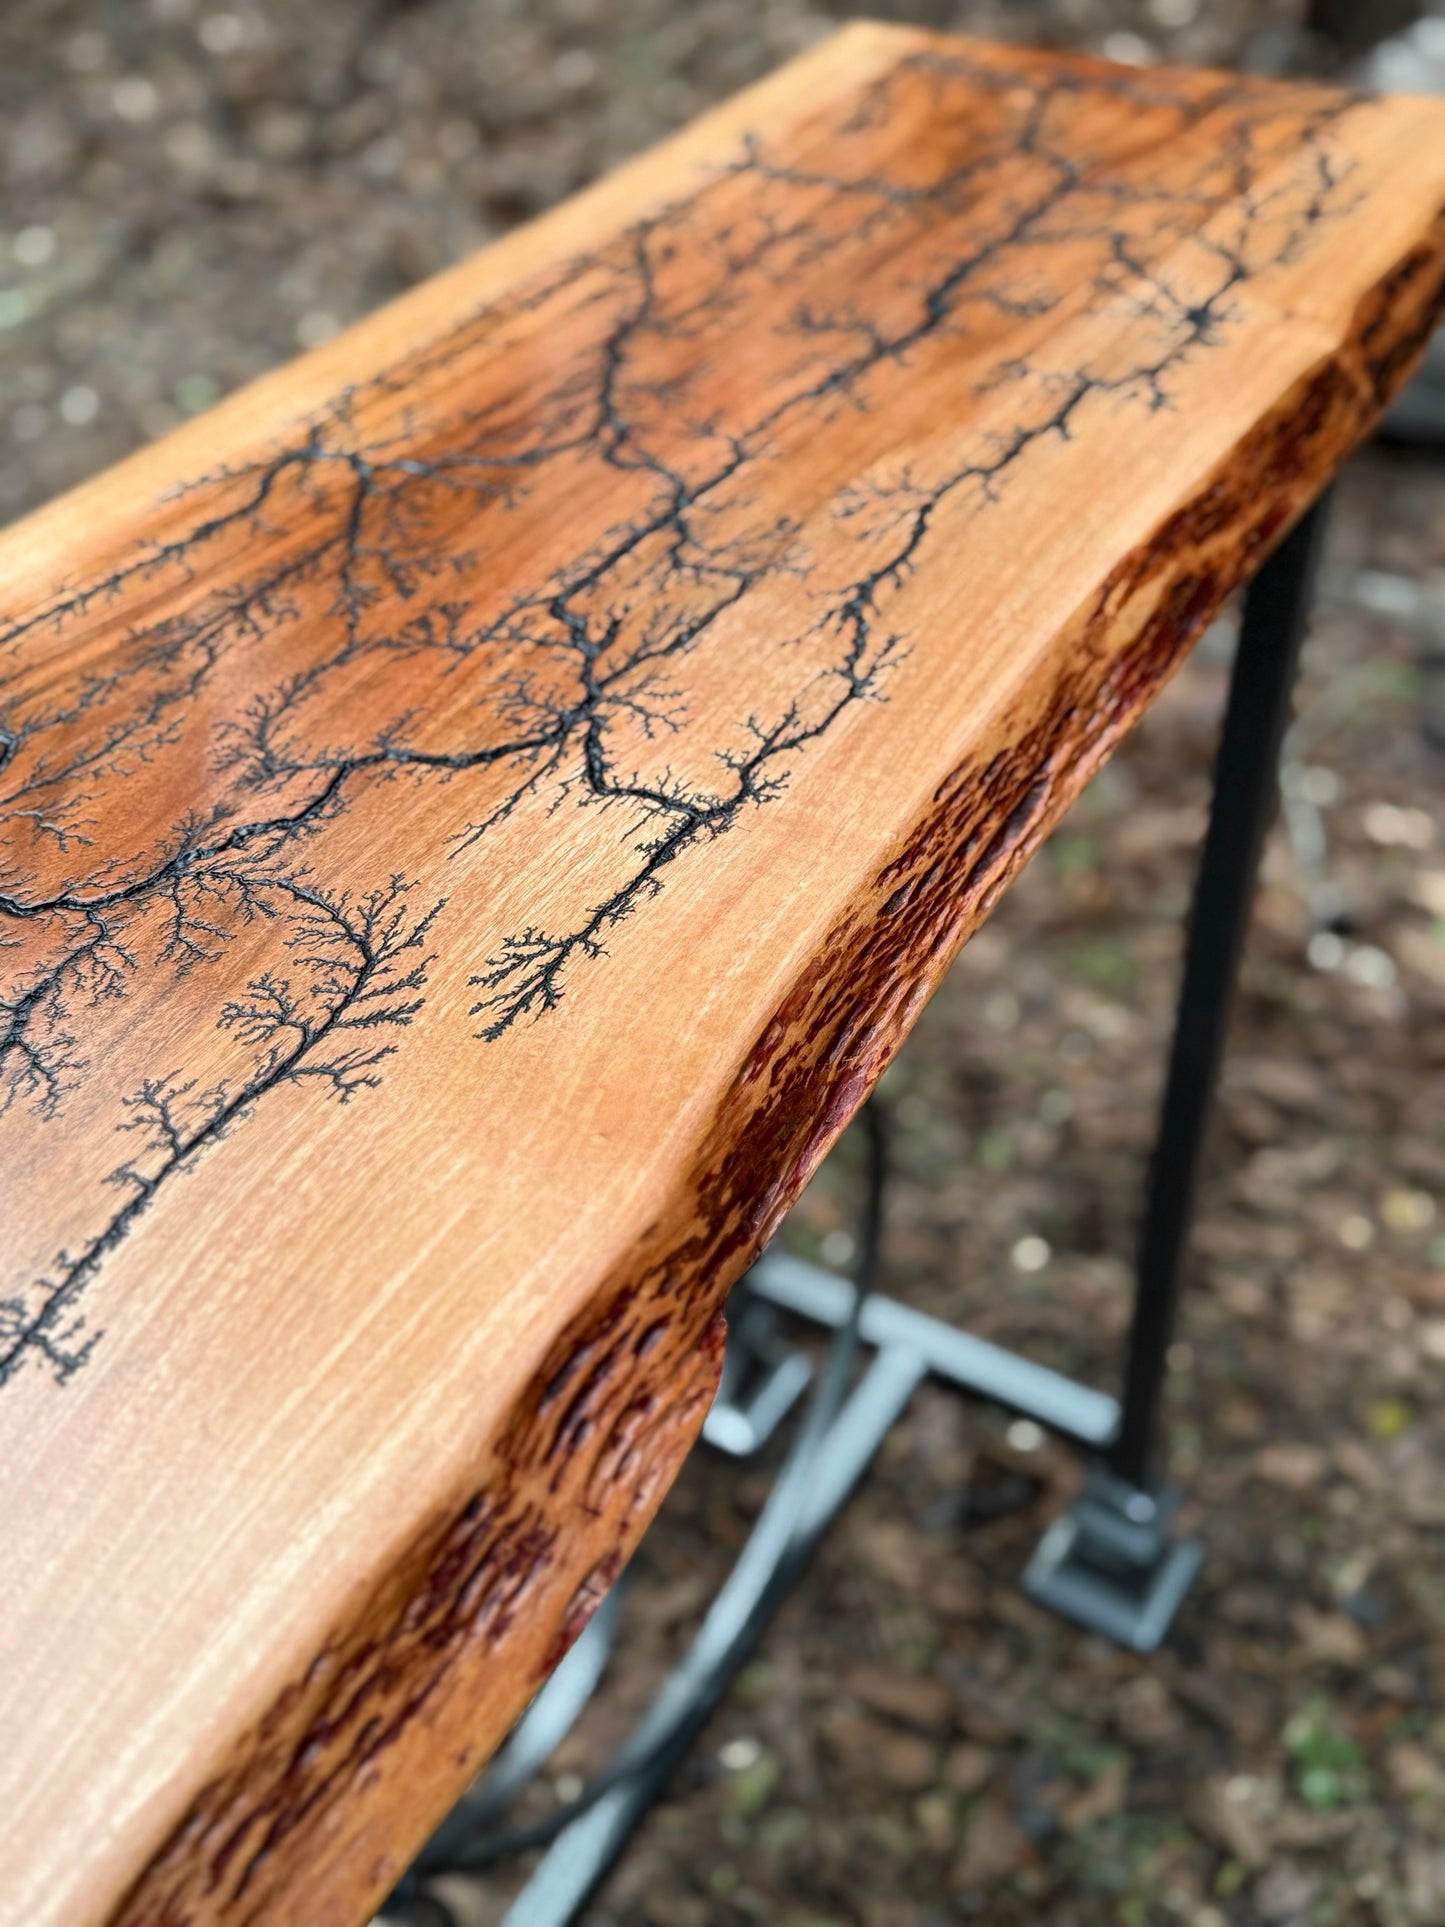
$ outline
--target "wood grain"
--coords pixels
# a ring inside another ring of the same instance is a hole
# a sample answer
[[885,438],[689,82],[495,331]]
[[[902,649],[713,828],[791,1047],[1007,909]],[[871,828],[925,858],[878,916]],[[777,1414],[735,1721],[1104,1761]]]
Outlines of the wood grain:
[[1,1582],[5,1918],[162,1923],[362,1920],[554,1662],[633,1546],[699,1425],[719,1365],[721,1301],[885,1064],[959,945],[1216,611],[1367,429],[1428,338],[1445,280],[1445,110],[1216,75],[1130,69],[857,26],[559,211],[21,525],[0,541],[0,904],[4,935],[0,1404],[7,1556]]

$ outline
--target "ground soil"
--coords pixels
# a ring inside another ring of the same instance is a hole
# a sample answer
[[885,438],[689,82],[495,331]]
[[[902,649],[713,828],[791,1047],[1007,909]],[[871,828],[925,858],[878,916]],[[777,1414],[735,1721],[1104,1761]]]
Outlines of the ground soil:
[[[1345,478],[1286,771],[1290,806],[1269,847],[1170,1375],[1164,1443],[1209,1556],[1164,1655],[1134,1660],[1045,1616],[1018,1596],[1021,1564],[1079,1475],[1072,1455],[934,1387],[923,1393],[587,1919],[647,1927],[1158,1923],[1442,1923],[1445,1912],[1445,758],[1424,727],[1442,684],[1416,626],[1358,613],[1362,569],[1392,574],[1432,611],[1445,579],[1445,466],[1377,446]],[[228,6],[11,0],[0,20],[0,514],[14,515],[551,201],[852,12],[779,0],[561,0]],[[1128,1303],[1129,1261],[1227,661],[1223,631],[1211,637],[968,948],[884,1084],[898,1144],[883,1263],[885,1288],[1054,1365],[1110,1384]],[[606,1691],[519,1811],[538,1817],[604,1756],[674,1656],[766,1491],[766,1470],[696,1455],[646,1544]],[[1291,9],[1183,0],[1003,0],[868,10],[1023,38],[1217,62],[1256,56]],[[807,1255],[847,1264],[858,1152],[846,1142],[801,1203],[786,1236]],[[465,1897],[472,1918],[498,1920],[515,1868]]]

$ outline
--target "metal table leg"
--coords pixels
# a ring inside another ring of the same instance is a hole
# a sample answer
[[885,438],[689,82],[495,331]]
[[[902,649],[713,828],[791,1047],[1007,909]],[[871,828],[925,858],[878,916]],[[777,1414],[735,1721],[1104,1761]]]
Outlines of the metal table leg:
[[1180,1271],[1263,839],[1275,806],[1279,755],[1327,516],[1323,500],[1301,520],[1259,572],[1247,592],[1216,764],[1212,805],[1190,918],[1180,999],[1159,1128],[1147,1186],[1118,1436],[1094,1469],[1076,1506],[1046,1534],[1024,1578],[1030,1597],[1121,1643],[1145,1651],[1157,1645],[1199,1567],[1201,1546],[1168,1537],[1175,1496],[1154,1484],[1158,1415],[1180,1288]]

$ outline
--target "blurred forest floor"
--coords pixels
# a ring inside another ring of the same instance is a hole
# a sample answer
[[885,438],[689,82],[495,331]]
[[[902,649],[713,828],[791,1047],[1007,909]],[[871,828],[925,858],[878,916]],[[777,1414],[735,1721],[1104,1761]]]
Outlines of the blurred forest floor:
[[[934,1388],[923,1394],[588,1919],[628,1927],[995,1924],[1441,1923],[1445,1913],[1445,761],[1419,728],[1426,681],[1412,634],[1339,605],[1316,621],[1291,757],[1291,818],[1273,836],[1236,1023],[1167,1411],[1171,1466],[1208,1541],[1208,1563],[1166,1655],[1135,1661],[1049,1619],[1017,1596],[1018,1570],[1077,1477],[1071,1457]],[[768,0],[414,0],[409,4],[11,0],[0,14],[0,516],[17,514],[550,202],[857,11],[1140,58],[1233,62],[1293,16],[1256,0],[1026,0],[856,8]],[[1228,656],[1207,641],[966,951],[884,1085],[899,1128],[883,1277],[885,1288],[1055,1365],[1109,1382],[1128,1302],[1128,1262]],[[602,1758],[675,1654],[762,1497],[764,1473],[696,1454],[639,1559],[621,1648],[603,1694],[523,1812],[538,1813]],[[1363,566],[1445,586],[1445,467],[1376,448],[1342,486],[1330,559],[1337,584]],[[847,1263],[852,1153],[846,1141],[794,1214],[787,1237],[808,1254]],[[477,1920],[498,1919],[506,1881],[472,1893]]]

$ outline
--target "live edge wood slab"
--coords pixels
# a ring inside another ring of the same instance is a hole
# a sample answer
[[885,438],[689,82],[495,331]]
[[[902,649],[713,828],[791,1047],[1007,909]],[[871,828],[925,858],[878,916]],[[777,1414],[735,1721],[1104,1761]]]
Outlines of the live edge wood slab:
[[1445,275],[1445,110],[1218,75],[1124,68],[856,26],[580,198],[22,524],[1,541],[0,907],[3,911],[0,1701],[0,1918],[28,1922],[360,1922],[562,1652],[633,1546],[697,1430],[718,1371],[723,1297],[876,1077],[957,948],[1199,632],[1370,425],[1428,337]]

